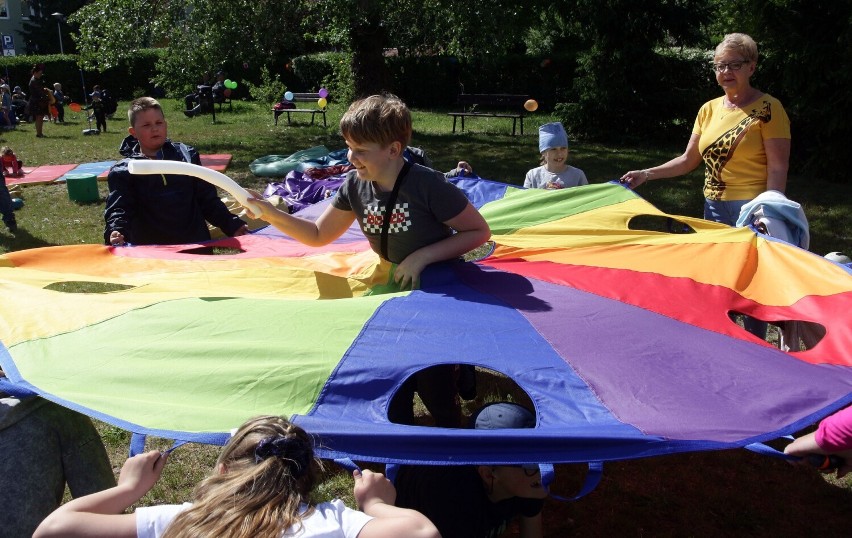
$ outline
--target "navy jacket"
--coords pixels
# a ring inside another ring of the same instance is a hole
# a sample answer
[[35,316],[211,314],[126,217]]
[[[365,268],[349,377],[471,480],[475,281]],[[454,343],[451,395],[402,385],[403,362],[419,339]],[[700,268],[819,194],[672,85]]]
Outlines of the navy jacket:
[[[219,197],[215,187],[202,179],[184,175],[131,175],[128,171],[128,160],[148,158],[141,153],[137,140],[129,135],[123,142],[119,151],[126,157],[111,168],[108,177],[109,193],[104,214],[105,222],[104,240],[107,245],[112,231],[118,230],[128,243],[141,245],[154,244],[181,244],[211,240],[207,225],[207,221],[231,236],[246,223],[230,212]],[[159,153],[161,159],[201,164],[199,155],[191,146],[166,140]]]

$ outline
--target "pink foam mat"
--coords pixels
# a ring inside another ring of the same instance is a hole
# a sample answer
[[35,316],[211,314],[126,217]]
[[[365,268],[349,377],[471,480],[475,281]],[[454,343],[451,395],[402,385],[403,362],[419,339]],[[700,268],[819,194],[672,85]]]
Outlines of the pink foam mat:
[[77,164],[71,164],[67,165],[45,165],[37,167],[23,167],[24,177],[6,177],[6,185],[27,184],[44,184],[52,182],[61,177],[78,166]]
[[[81,166],[77,164],[68,164],[66,165],[46,165],[35,167],[23,166],[24,176],[20,177],[6,177],[6,185],[33,185],[44,184],[53,182]],[[200,156],[202,165],[206,167],[223,173],[227,168],[232,158],[232,154],[209,154]],[[102,171],[98,176],[98,180],[106,181],[109,169]]]

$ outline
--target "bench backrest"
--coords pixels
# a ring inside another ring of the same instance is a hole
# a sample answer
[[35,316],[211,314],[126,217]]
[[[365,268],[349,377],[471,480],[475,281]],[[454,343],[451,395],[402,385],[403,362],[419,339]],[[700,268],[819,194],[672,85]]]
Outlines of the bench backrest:
[[519,108],[523,111],[523,105],[530,98],[528,95],[506,94],[471,94],[461,93],[458,97],[458,103],[463,107],[474,106],[485,106],[497,108],[513,109]]
[[293,93],[293,97],[289,102],[296,103],[312,103],[320,110],[324,110],[324,107],[319,107],[318,100],[322,97],[317,93]]

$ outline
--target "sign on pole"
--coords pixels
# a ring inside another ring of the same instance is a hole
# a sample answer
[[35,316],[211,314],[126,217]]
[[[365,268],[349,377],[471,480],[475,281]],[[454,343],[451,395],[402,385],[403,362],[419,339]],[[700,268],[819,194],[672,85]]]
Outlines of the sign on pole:
[[2,36],[2,40],[3,56],[15,56],[15,52],[13,36],[4,34]]

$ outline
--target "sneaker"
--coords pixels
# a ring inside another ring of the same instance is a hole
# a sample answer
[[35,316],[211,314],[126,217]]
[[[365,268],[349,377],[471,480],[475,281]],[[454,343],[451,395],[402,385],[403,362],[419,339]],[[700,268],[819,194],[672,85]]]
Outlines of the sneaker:
[[18,231],[18,227],[16,222],[13,222],[8,224],[7,225],[10,233],[14,234]]

